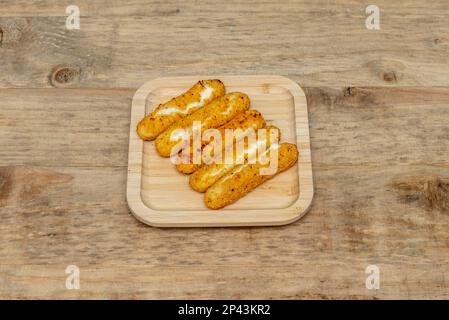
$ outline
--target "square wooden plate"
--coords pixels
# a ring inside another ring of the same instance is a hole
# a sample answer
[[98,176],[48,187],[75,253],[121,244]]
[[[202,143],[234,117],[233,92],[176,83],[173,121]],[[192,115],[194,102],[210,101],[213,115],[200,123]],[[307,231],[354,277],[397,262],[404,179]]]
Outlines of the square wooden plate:
[[[127,199],[130,209],[137,219],[149,225],[161,227],[249,226],[274,225],[284,225],[295,221],[303,216],[310,206],[313,196],[313,185],[307,104],[304,92],[296,83],[285,77],[269,75],[270,76],[204,76],[159,78],[148,82],[138,89],[132,101],[127,188]],[[178,172],[169,159],[160,157],[155,150],[154,142],[144,142],[137,135],[135,129],[138,122],[156,106],[186,91],[196,82],[202,79],[219,79],[223,81],[227,92],[240,91],[249,95],[251,102],[251,109],[256,109],[261,112],[267,123],[275,125],[281,129],[281,142],[295,143],[299,150],[298,162],[293,167],[261,185],[249,194],[236,202],[220,210],[210,210],[204,204],[203,199],[204,195],[193,190],[189,185],[189,177]]]

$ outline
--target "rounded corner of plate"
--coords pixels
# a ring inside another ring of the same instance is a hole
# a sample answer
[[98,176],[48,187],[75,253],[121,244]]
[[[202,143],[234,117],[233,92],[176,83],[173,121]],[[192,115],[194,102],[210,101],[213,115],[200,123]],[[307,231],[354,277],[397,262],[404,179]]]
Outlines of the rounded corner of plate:
[[139,101],[139,98],[145,100],[151,92],[155,90],[158,86],[157,83],[161,81],[162,78],[154,78],[143,83],[135,92],[133,96],[132,101]]
[[279,79],[284,82],[284,84],[287,86],[285,87],[291,91],[298,91],[295,93],[299,93],[301,95],[305,96],[305,93],[300,84],[288,77],[282,75],[278,75]]
[[140,197],[137,201],[135,199],[131,200],[130,201],[130,196],[128,193],[126,198],[129,210],[134,217],[140,222],[153,227],[162,227],[156,222],[154,222],[148,219],[148,217],[144,217],[145,216],[140,213],[144,212],[146,216],[147,216],[153,212],[154,210],[146,206],[145,204]]
[[[157,222],[155,222],[146,218],[141,215],[128,204],[128,206],[129,208],[131,213],[134,217],[136,219],[140,222],[149,226],[154,227],[163,227],[163,225],[162,225]],[[147,214],[148,216],[148,213]]]
[[293,213],[293,216],[291,216],[287,219],[279,221],[276,225],[280,226],[285,225],[287,225],[295,222],[299,220],[305,216],[308,212],[310,210],[314,195],[313,192],[313,188],[312,191],[311,196],[306,199],[305,199],[300,195],[296,202],[286,209],[287,209]]
[[292,217],[288,219],[280,221],[275,225],[279,226],[282,226],[291,224],[296,222],[304,217],[307,213],[309,209],[304,209],[298,208],[297,214],[296,214]]

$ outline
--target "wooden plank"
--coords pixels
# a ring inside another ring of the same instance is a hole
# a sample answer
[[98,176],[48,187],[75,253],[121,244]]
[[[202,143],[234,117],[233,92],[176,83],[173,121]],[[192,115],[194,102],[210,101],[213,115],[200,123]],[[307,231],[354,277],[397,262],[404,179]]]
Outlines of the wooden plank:
[[[190,297],[283,298],[448,298],[449,226],[447,216],[449,212],[448,107],[449,88],[305,88],[309,105],[315,189],[315,198],[310,211],[299,223],[277,228],[183,229],[166,230],[144,226],[130,215],[125,200],[126,162],[131,90],[49,89],[0,89],[0,131],[8,133],[0,135],[0,216],[2,220],[0,227],[0,296],[13,298],[98,297],[186,298]],[[81,266],[81,291],[65,291],[65,268],[69,263]],[[371,292],[364,287],[365,269],[368,264],[377,264],[381,271],[381,290]]]
[[428,266],[418,262],[411,264],[381,265],[385,276],[381,285],[382,290],[366,290],[365,285],[365,263],[361,261],[352,261],[350,274],[347,265],[333,263],[320,267],[320,273],[316,273],[314,264],[310,261],[301,262],[293,266],[250,267],[240,266],[164,266],[119,264],[111,265],[92,265],[80,266],[80,290],[67,290],[65,286],[66,276],[64,272],[66,265],[0,265],[0,296],[14,299],[21,298],[72,299],[76,298],[117,299],[206,299],[210,298],[221,299],[278,299],[387,299],[393,297],[400,297],[412,299],[427,298],[448,298],[448,288],[440,285],[447,277],[438,266]]
[[[449,145],[447,126],[449,90],[445,88],[372,88],[345,87],[341,88],[305,88],[309,106],[313,167],[334,166],[379,166],[417,164],[440,166],[447,166],[447,152]],[[127,154],[131,101],[134,91],[127,90],[66,89],[62,90],[0,89],[0,124],[2,132],[0,154],[0,165],[71,166],[127,166]]]
[[299,261],[314,261],[319,264],[337,260],[341,263],[348,263],[353,259],[372,259],[374,263],[398,263],[410,261],[439,265],[447,270],[449,237],[447,231],[448,193],[447,189],[449,174],[440,168],[399,165],[390,169],[369,168],[339,168],[319,169],[315,172],[316,196],[310,211],[301,221],[290,226],[272,228],[186,229],[163,229],[147,227],[139,222],[129,213],[125,199],[126,168],[38,167],[1,167],[1,204],[0,211],[2,219],[0,238],[4,245],[0,249],[3,264],[60,264],[70,260],[77,264],[98,264],[126,262],[132,264],[183,265],[294,265]]
[[[256,5],[254,1],[242,2],[211,2],[205,3],[169,1],[149,3],[137,1],[109,4],[103,1],[92,3],[80,0],[81,17],[81,30],[66,30],[64,10],[66,2],[41,1],[31,5],[23,5],[22,1],[6,1],[1,10],[0,25],[2,32],[0,75],[0,88],[61,86],[102,88],[138,88],[144,81],[159,77],[199,74],[284,74],[304,86],[449,86],[447,25],[449,4],[445,0],[434,1],[430,4],[424,1],[409,1],[398,3],[383,0],[377,3],[381,10],[381,30],[375,31],[365,29],[365,6],[356,1],[311,1],[303,2],[289,1],[280,4],[272,1]],[[59,80],[51,81],[54,76]]]
[[[80,9],[82,16],[149,16],[153,15],[166,16],[178,14],[194,15],[219,13],[226,11],[252,13],[266,13],[271,11],[292,12],[302,12],[306,10],[316,10],[321,10],[325,12],[335,12],[344,8],[347,12],[356,5],[361,5],[359,0],[335,0],[325,1],[310,1],[286,0],[275,2],[268,0],[231,0],[224,2],[217,0],[211,0],[199,7],[199,1],[155,0],[116,1],[112,3],[107,0],[98,0],[94,2],[87,0],[77,0],[76,4]],[[67,16],[64,11],[68,5],[74,5],[68,0],[55,1],[45,0],[37,2],[30,2],[26,0],[2,0],[2,16],[21,17],[34,17],[39,16],[50,17]],[[408,0],[400,2],[393,2],[386,0],[377,0],[377,6],[386,7],[397,12],[411,8],[419,13],[439,13],[447,7],[445,1],[434,1],[426,6],[426,3],[421,0]],[[360,11],[365,11],[363,7]]]

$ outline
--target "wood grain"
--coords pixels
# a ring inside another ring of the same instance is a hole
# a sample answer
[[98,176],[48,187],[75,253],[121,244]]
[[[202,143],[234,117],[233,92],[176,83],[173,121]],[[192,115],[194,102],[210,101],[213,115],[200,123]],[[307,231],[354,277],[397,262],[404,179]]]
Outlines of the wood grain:
[[[83,16],[80,30],[72,33],[64,29],[64,2],[1,1],[0,88],[0,298],[291,298],[387,298],[449,298],[449,162],[448,10],[447,1],[376,1],[381,10],[381,31],[375,32],[364,29],[364,6],[357,1],[286,1],[279,5],[272,1],[257,5],[252,1],[212,3],[121,1],[105,6],[103,1],[78,1]],[[313,207],[300,223],[274,228],[161,229],[148,227],[133,218],[126,205],[126,174],[131,100],[136,88],[149,79],[170,75],[202,74],[283,74],[304,86],[308,102],[315,189]],[[65,267],[73,263],[81,268],[81,290],[65,290]],[[381,272],[380,290],[365,289],[366,265],[377,264]],[[68,82],[51,82],[52,74],[72,75]],[[189,36],[204,48],[200,50],[189,42]]]
[[[0,292],[3,297],[139,297],[143,298],[170,297],[186,298],[191,297],[352,298],[447,298],[448,250],[449,179],[447,153],[449,142],[447,138],[449,110],[448,106],[449,88],[305,88],[309,103],[315,190],[315,198],[311,210],[300,223],[278,228],[182,229],[165,230],[147,227],[130,216],[125,199],[127,142],[129,121],[111,121],[108,129],[113,139],[104,139],[94,130],[87,140],[112,146],[122,140],[123,159],[113,154],[99,166],[100,149],[86,147],[86,138],[72,141],[70,145],[61,145],[59,127],[45,120],[50,116],[60,120],[70,109],[74,114],[74,126],[65,128],[68,136],[86,132],[94,122],[103,123],[103,103],[108,105],[108,116],[117,119],[130,111],[129,97],[134,93],[125,91],[106,97],[109,90],[88,90],[91,121],[82,122],[86,112],[73,107],[87,94],[85,90],[61,90],[61,98],[55,97],[53,104],[60,106],[49,113],[42,112],[48,104],[47,100],[34,102],[36,90],[0,90],[1,102],[16,96],[16,106],[32,104],[33,116],[16,121],[19,116],[13,108],[1,109],[2,129],[19,133],[28,126],[38,122],[48,149],[64,153],[78,149],[80,159],[57,157],[48,152],[49,167],[39,144],[32,145],[18,133],[15,144],[28,146],[16,159],[4,158],[12,152],[2,152],[0,226],[2,269]],[[83,290],[73,293],[62,289],[65,267],[72,263],[81,266]],[[373,292],[364,288],[364,268],[369,264],[378,264],[382,272],[381,290]],[[269,273],[261,270],[281,270],[271,272],[273,291],[262,290],[267,283],[255,275]],[[168,267],[173,278],[171,284],[160,290],[150,284],[167,277]],[[111,286],[114,277],[121,277],[126,285]],[[241,277],[245,277],[252,286],[241,288]],[[176,285],[177,277],[183,277],[185,286]],[[224,291],[214,284],[223,282],[228,285]],[[43,90],[43,96],[55,90]]]
[[[445,0],[433,1],[430,5],[425,1],[375,1],[381,10],[381,30],[369,31],[365,26],[365,4],[355,1],[229,1],[212,1],[201,5],[194,1],[115,1],[113,6],[104,1],[77,1],[81,11],[81,30],[65,30],[65,7],[72,2],[41,1],[31,4],[27,1],[6,0],[2,2],[0,14],[0,27],[3,31],[0,71],[0,88],[61,86],[101,88],[138,88],[145,80],[166,76],[192,75],[192,69],[197,74],[283,74],[305,86],[422,86],[449,85],[448,56],[449,43],[447,22],[449,18],[449,5]],[[63,83],[51,83],[50,78],[61,66],[65,66],[80,76]]]

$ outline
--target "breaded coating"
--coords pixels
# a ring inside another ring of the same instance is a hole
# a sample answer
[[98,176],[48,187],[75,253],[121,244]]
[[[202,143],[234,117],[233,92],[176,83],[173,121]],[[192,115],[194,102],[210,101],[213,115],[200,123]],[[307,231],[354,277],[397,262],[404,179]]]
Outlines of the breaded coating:
[[[198,192],[204,192],[217,181],[222,177],[228,173],[235,167],[240,164],[248,163],[248,159],[256,160],[258,155],[258,148],[261,152],[265,152],[266,148],[269,148],[272,143],[278,143],[280,138],[280,130],[276,127],[270,126],[266,128],[265,140],[258,136],[252,143],[248,143],[248,140],[242,141],[244,144],[243,150],[237,150],[236,145],[232,145],[228,148],[233,148],[233,160],[228,162],[223,160],[221,163],[213,163],[203,166],[191,175],[189,182],[191,187]],[[224,158],[224,153],[221,157]]]
[[[295,164],[298,158],[298,150],[295,144],[283,143],[278,146],[278,167],[276,173],[272,175],[260,175],[260,168],[268,166],[259,163],[253,164],[245,164],[235,167],[231,172],[224,176],[208,189],[205,194],[204,200],[207,207],[211,209],[219,209],[233,203],[247,194],[264,182],[272,178],[278,173],[286,170]],[[273,148],[275,144],[270,147]]]
[[164,157],[169,157],[173,148],[177,146],[183,139],[183,136],[171,137],[175,130],[186,130],[184,131],[192,137],[194,122],[198,121],[201,125],[201,133],[210,128],[216,128],[224,124],[232,119],[239,114],[249,109],[250,103],[249,97],[243,93],[236,92],[232,93],[229,93],[224,96],[214,100],[202,108],[175,123],[157,137],[155,141],[156,148],[159,154]]
[[176,122],[201,108],[213,100],[224,95],[225,93],[225,88],[223,83],[219,80],[201,80],[186,92],[157,107],[153,112],[145,117],[138,123],[136,131],[140,138],[144,140],[153,140],[171,125]]
[[[261,128],[264,128],[266,124],[264,119],[260,112],[254,109],[239,114],[233,119],[222,126],[218,128],[222,138],[223,143],[221,152],[224,152],[225,148],[232,142],[225,142],[225,130],[228,129],[236,130],[239,129],[243,131],[244,133],[250,130],[254,130],[256,131]],[[194,172],[200,168],[204,164],[196,164],[192,163],[193,156],[191,154],[191,163],[181,163],[176,165],[176,169],[180,172],[186,174],[190,174]],[[203,149],[208,143],[206,142],[202,146]],[[234,143],[235,141],[235,135],[234,137]]]

